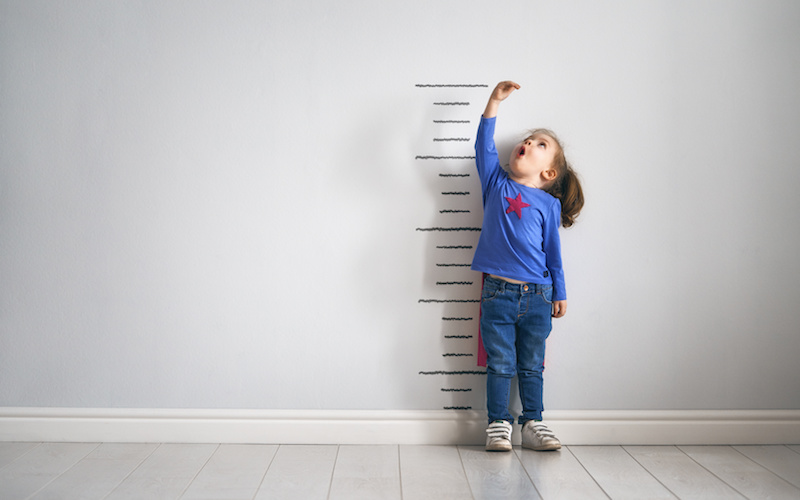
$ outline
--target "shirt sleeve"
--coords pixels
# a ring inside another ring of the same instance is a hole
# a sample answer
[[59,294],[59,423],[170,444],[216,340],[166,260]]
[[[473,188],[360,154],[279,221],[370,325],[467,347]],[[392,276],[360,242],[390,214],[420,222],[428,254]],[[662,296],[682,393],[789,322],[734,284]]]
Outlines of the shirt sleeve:
[[551,205],[543,224],[543,247],[546,258],[546,266],[551,276],[553,283],[553,301],[567,300],[562,260],[559,231],[561,216],[561,203],[557,198]]
[[480,122],[477,134],[475,146],[476,156],[476,164],[484,195],[484,198],[487,191],[487,187],[491,184],[491,180],[495,177],[501,169],[499,159],[494,140],[494,136],[496,117],[487,119],[482,116]]

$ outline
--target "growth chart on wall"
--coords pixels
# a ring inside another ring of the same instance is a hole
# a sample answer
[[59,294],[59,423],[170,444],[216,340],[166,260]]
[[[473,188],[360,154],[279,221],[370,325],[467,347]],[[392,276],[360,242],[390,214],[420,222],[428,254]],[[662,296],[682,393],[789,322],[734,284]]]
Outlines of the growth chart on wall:
[[442,312],[440,321],[431,329],[441,334],[441,362],[419,371],[419,375],[434,378],[437,383],[425,385],[441,393],[442,408],[448,410],[472,410],[474,405],[483,405],[483,393],[479,390],[485,383],[485,371],[477,365],[481,275],[469,269],[481,228],[482,215],[480,186],[475,168],[474,141],[481,110],[477,104],[485,98],[489,85],[470,83],[420,83],[415,85],[420,99],[426,103],[425,123],[421,126],[428,133],[421,136],[415,163],[435,188],[435,213],[427,220],[435,223],[416,227],[417,236],[426,238],[427,266],[425,277],[431,295],[418,299],[419,307],[438,307]]

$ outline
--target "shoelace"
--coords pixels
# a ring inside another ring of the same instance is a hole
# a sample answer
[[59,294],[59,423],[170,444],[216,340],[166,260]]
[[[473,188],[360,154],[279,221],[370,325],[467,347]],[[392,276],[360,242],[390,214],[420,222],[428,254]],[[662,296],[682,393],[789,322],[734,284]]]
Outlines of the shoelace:
[[486,431],[488,436],[493,439],[497,439],[498,438],[503,439],[510,440],[512,429],[511,425],[506,422],[494,422],[490,424]]

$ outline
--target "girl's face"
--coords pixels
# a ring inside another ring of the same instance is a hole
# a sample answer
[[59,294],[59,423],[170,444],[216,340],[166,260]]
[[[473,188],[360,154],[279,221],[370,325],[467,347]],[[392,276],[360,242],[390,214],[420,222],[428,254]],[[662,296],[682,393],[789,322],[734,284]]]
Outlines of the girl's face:
[[547,134],[539,133],[528,137],[514,147],[511,153],[509,163],[510,176],[515,182],[534,187],[540,188],[549,182],[555,179],[556,172],[552,167],[559,145]]

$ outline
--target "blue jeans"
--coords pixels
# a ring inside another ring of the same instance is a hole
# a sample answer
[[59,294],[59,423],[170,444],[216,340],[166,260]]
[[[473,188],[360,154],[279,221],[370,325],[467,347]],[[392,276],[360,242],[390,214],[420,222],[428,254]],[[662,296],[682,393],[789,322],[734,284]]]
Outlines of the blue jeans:
[[543,381],[545,342],[552,328],[552,286],[532,284],[518,285],[486,275],[483,286],[481,305],[481,335],[487,355],[487,406],[489,422],[504,420],[513,423],[514,419],[508,410],[512,378],[517,375],[523,412],[519,419],[520,425],[529,420],[541,420],[543,407]]

